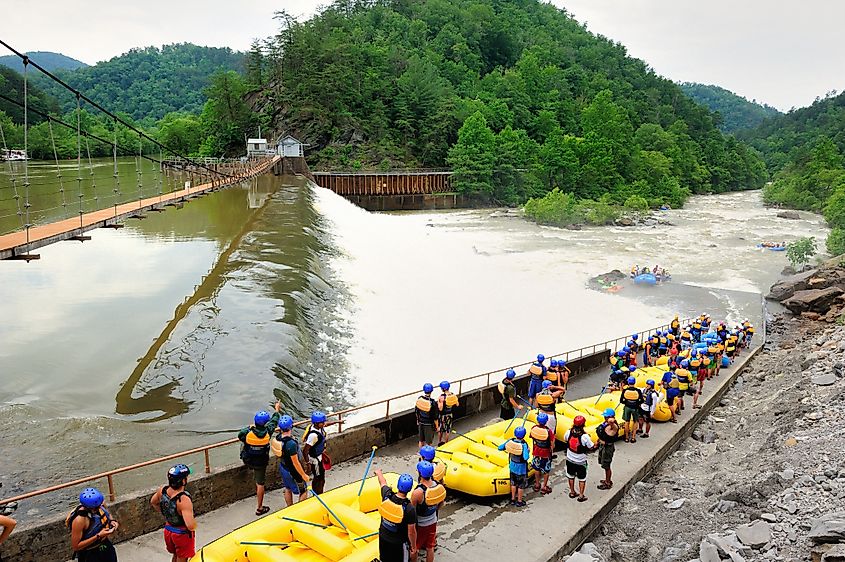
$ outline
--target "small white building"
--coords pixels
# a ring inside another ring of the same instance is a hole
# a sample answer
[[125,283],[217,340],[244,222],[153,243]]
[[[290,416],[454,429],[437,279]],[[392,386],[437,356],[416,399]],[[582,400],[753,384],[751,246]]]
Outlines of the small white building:
[[284,157],[304,157],[304,145],[297,139],[289,135],[281,140],[278,145],[278,154]]
[[265,156],[268,151],[268,143],[266,139],[262,138],[249,138],[247,141],[247,157],[256,156]]

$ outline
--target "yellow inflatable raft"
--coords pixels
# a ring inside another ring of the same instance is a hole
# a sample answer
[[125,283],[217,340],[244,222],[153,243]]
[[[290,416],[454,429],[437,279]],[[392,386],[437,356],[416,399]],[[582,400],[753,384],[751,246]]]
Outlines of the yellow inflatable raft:
[[[514,430],[523,425],[523,419],[517,418],[512,421],[504,420],[455,436],[447,443],[437,448],[436,462],[443,465],[445,469],[442,481],[447,488],[480,497],[506,495],[510,493],[509,460],[508,452],[498,450],[499,445],[514,436]],[[536,424],[526,421],[524,426],[526,430],[526,441],[531,451],[533,444],[530,435],[531,428]],[[529,479],[533,474],[533,470],[529,467]]]
[[[357,496],[360,485],[360,480],[325,492],[320,497],[333,512],[334,517],[314,496],[242,527],[206,545],[192,558],[192,562],[368,562],[378,558],[378,529],[380,525],[379,505],[382,501],[379,484],[375,477],[366,479],[361,496]],[[383,475],[395,491],[399,474],[388,473]]]

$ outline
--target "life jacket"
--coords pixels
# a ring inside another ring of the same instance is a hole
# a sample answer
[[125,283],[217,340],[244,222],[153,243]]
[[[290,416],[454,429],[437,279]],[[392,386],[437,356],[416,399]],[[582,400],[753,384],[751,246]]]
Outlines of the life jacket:
[[719,351],[718,347],[714,345],[710,345],[707,350],[709,354],[714,355],[716,355]]
[[680,336],[682,341],[689,342],[690,342],[692,338],[691,334],[687,331],[683,331]]
[[250,428],[249,432],[247,433],[242,447],[240,456],[242,461],[248,466],[257,468],[266,467],[269,462],[270,440],[270,434],[266,433],[263,437],[256,434],[254,428]]
[[536,425],[530,430],[530,435],[533,441],[533,456],[543,458],[551,458],[552,452],[551,453],[553,434],[548,428]]
[[315,434],[318,436],[317,441],[314,445],[309,448],[308,455],[316,460],[325,451],[326,435],[324,430],[315,428],[313,426],[309,426],[303,437],[303,442],[307,441],[311,434]]
[[423,501],[416,506],[417,522],[417,526],[429,526],[437,523],[437,507],[446,499],[446,491],[444,486],[435,482],[433,486],[429,487],[422,483],[417,484],[417,489],[423,489]]
[[512,390],[515,387],[510,379],[505,379],[498,384],[498,390],[502,395],[501,406],[505,408],[512,409],[512,404],[511,404],[507,394],[507,389],[508,385]]
[[607,443],[612,443],[620,439],[619,431],[617,425],[617,432],[614,436],[607,433],[608,422],[602,422],[596,429],[597,436],[603,441]]
[[662,349],[663,348],[667,347],[667,343],[668,341],[666,337],[661,336],[659,339],[659,345]]
[[700,321],[695,321],[692,325],[693,330],[696,331],[700,331],[702,326]]
[[689,387],[689,383],[691,375],[690,371],[686,369],[676,369],[676,376],[679,384],[678,388],[681,390],[687,390]]
[[545,380],[548,380],[555,384],[558,382],[560,374],[558,368],[548,368],[546,373]]
[[[296,443],[296,439],[291,436],[282,436],[280,440],[282,444],[281,451],[282,449],[281,463],[291,475],[299,474],[293,462],[293,456],[285,453],[285,446],[292,441]],[[297,449],[296,456],[300,457],[302,453],[297,442]]]
[[533,363],[529,368],[529,372],[532,380],[541,380],[546,373],[546,369],[544,366],[537,363]]
[[391,534],[400,534],[405,513],[405,508],[411,501],[407,498],[400,498],[392,491],[388,498],[384,499],[379,507],[379,513],[382,519],[381,524],[381,530]]
[[446,465],[442,462],[436,462],[434,465],[434,471],[432,477],[436,482],[442,482],[446,472]]
[[[80,505],[69,513],[65,520],[65,524],[68,529],[72,528],[73,521],[78,517],[84,517],[88,518],[89,522],[88,528],[83,532],[82,541],[92,538],[103,529],[108,529],[111,525],[112,519],[107,509],[101,506],[94,513],[84,506]],[[98,548],[102,541],[96,541],[94,544],[82,550],[92,550]]]
[[444,415],[448,415],[452,414],[452,409],[459,405],[459,400],[457,396],[451,392],[447,391],[443,393],[444,399],[442,414]]
[[526,464],[527,462],[524,458],[523,453],[524,451],[523,446],[525,442],[522,439],[512,438],[506,442],[505,450],[509,455],[510,462],[517,464]]
[[690,360],[690,371],[695,371],[700,367],[701,363],[701,359],[697,357]]
[[178,510],[178,503],[181,497],[186,497],[191,498],[190,494],[184,490],[178,493],[174,497],[169,497],[166,492],[170,487],[166,486],[161,489],[161,499],[159,508],[166,521],[165,529],[169,527],[171,531],[179,533],[189,532],[182,516]]
[[679,381],[676,377],[672,377],[672,378],[669,382],[669,387],[672,388],[676,389],[680,389],[680,385]]
[[436,404],[430,396],[420,395],[416,401],[415,406],[418,422],[421,425],[431,425],[434,418],[432,410],[436,408]]
[[554,412],[555,408],[555,400],[553,394],[547,389],[545,389],[536,395],[536,398],[539,409],[548,412]]
[[745,330],[749,335],[753,335],[755,331],[753,326],[749,325],[748,325]]
[[583,444],[581,440],[582,436],[585,434],[583,429],[577,428],[573,428],[570,432],[570,436],[567,442],[567,446],[569,450],[573,453],[578,454],[583,454],[587,452],[587,448]]
[[673,331],[679,329],[680,325],[679,321],[676,319],[675,319],[671,322],[670,327]]
[[643,410],[648,412],[657,401],[659,397],[659,393],[655,390],[651,389],[646,389],[643,394],[644,399],[643,404]]
[[711,362],[710,358],[706,356],[705,356],[701,358],[701,364],[700,368],[706,370],[709,366]]
[[628,386],[623,389],[622,394],[622,403],[629,407],[637,407],[642,399],[642,395],[640,390],[634,386]]

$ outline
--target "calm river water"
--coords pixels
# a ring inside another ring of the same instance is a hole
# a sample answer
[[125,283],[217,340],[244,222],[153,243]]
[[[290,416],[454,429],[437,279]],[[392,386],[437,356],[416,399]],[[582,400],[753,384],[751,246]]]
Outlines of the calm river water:
[[[287,411],[300,417],[314,408],[337,409],[415,390],[424,382],[459,378],[525,361],[540,352],[549,355],[666,322],[673,316],[710,311],[717,317],[760,319],[760,297],[787,263],[784,254],[756,249],[757,241],[814,235],[822,242],[827,232],[820,217],[802,213],[802,221],[785,221],[762,206],[759,191],[693,198],[684,210],[659,213],[676,226],[564,230],[542,227],[488,210],[372,214],[323,189],[294,178],[264,177],[128,223],[123,230],[94,230],[90,243],[66,242],[40,249],[40,262],[0,262],[0,434],[6,454],[0,456],[0,478],[6,495],[223,439],[278,397]],[[646,289],[628,286],[615,296],[587,290],[588,277],[616,268],[626,271],[635,263],[665,266],[675,277],[670,285]],[[149,483],[163,467],[116,479],[119,491]],[[20,515],[36,516],[69,495],[56,494],[49,502],[21,505]],[[138,177],[131,158],[121,168],[121,184],[130,185]],[[0,201],[0,215],[13,211],[12,221],[0,222],[0,232],[15,228],[14,207]],[[235,461],[235,448],[215,452],[214,463]],[[159,189],[155,170],[150,170],[145,194]],[[9,193],[9,175],[0,177],[0,194]],[[110,161],[100,161],[105,179],[112,179]]]

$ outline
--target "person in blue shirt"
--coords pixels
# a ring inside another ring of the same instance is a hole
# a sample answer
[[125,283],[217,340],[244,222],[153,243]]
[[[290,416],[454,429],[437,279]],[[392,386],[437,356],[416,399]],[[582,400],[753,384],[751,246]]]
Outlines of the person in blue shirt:
[[514,433],[514,437],[499,445],[498,449],[506,451],[509,455],[509,463],[511,490],[511,500],[510,504],[516,507],[522,507],[527,504],[523,501],[523,494],[524,490],[527,486],[527,481],[529,454],[529,449],[525,439],[526,431],[524,427],[520,426],[515,428]]

